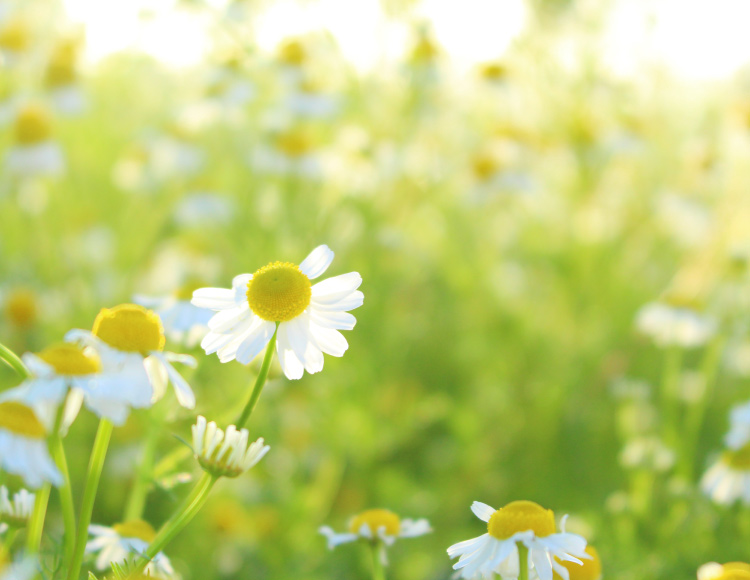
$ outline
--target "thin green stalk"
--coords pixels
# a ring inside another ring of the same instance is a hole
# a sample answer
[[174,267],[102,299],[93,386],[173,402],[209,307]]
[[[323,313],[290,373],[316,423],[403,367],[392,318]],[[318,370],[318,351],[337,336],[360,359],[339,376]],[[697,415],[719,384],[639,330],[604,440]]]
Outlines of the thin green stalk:
[[74,554],[75,547],[76,521],[74,504],[69,472],[64,448],[61,437],[57,436],[51,444],[52,453],[57,466],[63,477],[64,482],[58,489],[64,525],[64,534],[63,541],[64,547],[63,568],[67,568],[70,564]]
[[681,348],[677,346],[670,346],[665,353],[665,358],[661,389],[663,430],[665,441],[667,445],[674,446],[677,444],[678,432],[678,408],[679,383],[683,357],[683,352]]
[[27,537],[26,548],[29,554],[39,553],[42,535],[47,509],[51,488],[51,484],[47,482],[42,487],[36,494],[34,506],[27,530]]
[[374,542],[370,544],[373,566],[373,580],[386,580],[385,572],[385,568],[380,555],[380,551],[381,547],[380,542]]
[[245,426],[251,415],[259,398],[266,380],[269,371],[278,332],[279,323],[276,323],[276,328],[272,337],[268,343],[261,368],[257,377],[249,399],[236,423],[236,428],[241,429]]
[[21,359],[11,350],[2,344],[0,342],[0,359],[1,359],[24,379],[29,378],[31,374]]
[[529,570],[528,563],[528,548],[521,542],[517,542],[517,546],[519,558],[519,573],[518,580],[528,580],[528,574]]
[[138,465],[136,476],[125,511],[124,518],[124,522],[141,518],[153,476],[153,471],[158,440],[159,433],[161,432],[161,422],[159,418],[153,417],[144,445],[141,459]]
[[88,528],[91,520],[94,503],[113,427],[112,423],[106,419],[101,419],[95,439],[89,463],[79,519],[73,560],[69,569],[68,580],[79,580],[85,548],[88,538]]

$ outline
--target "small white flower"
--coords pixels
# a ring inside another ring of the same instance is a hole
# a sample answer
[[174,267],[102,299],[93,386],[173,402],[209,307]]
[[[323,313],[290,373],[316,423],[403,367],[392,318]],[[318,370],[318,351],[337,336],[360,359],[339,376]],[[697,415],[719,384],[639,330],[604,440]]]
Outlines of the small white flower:
[[737,450],[750,443],[750,402],[746,402],[732,408],[730,412],[730,429],[725,438],[725,445],[731,449]]
[[26,525],[33,511],[35,499],[35,494],[31,493],[24,488],[14,494],[11,501],[8,490],[4,485],[0,487],[0,521],[13,527],[22,527]]
[[453,568],[460,571],[459,577],[472,580],[480,578],[490,580],[495,573],[505,578],[517,579],[519,574],[519,562],[518,543],[522,543],[528,550],[528,566],[530,571],[537,574],[540,580],[552,580],[554,571],[565,580],[569,579],[569,572],[560,562],[571,562],[582,564],[580,558],[587,559],[592,558],[585,552],[586,540],[578,535],[565,532],[566,515],[561,522],[562,533],[555,533],[554,513],[531,501],[514,501],[497,510],[480,502],[474,502],[471,509],[478,518],[488,523],[488,533],[473,539],[458,543],[448,548],[448,555],[452,558],[461,556]]
[[217,353],[221,362],[234,360],[248,365],[266,346],[277,331],[276,349],[282,369],[289,379],[300,379],[305,371],[312,374],[322,370],[324,362],[323,353],[341,357],[349,345],[338,330],[352,330],[357,320],[347,312],[362,305],[364,297],[357,289],[361,283],[361,276],[355,272],[329,278],[312,286],[311,281],[323,274],[332,262],[334,254],[326,245],[314,249],[299,266],[291,263],[274,262],[252,273],[234,277],[232,289],[205,288],[194,291],[193,305],[218,311],[209,322],[210,331],[200,344],[208,354]]
[[424,519],[415,520],[409,519],[401,520],[397,514],[385,509],[371,509],[360,513],[351,519],[348,526],[349,532],[337,533],[331,528],[327,526],[320,527],[318,531],[326,537],[329,549],[333,549],[339,545],[356,541],[361,539],[367,541],[381,543],[381,549],[380,556],[383,563],[387,563],[385,547],[390,546],[399,538],[408,538],[422,536],[432,531],[428,521]]
[[738,449],[724,451],[717,461],[706,471],[701,481],[701,490],[715,502],[721,505],[729,505],[739,500],[745,505],[750,505],[750,443]]
[[[85,549],[87,553],[96,554],[95,566],[99,571],[109,568],[112,563],[120,563],[145,554],[150,544],[156,536],[154,529],[147,522],[140,520],[132,520],[109,527],[97,525],[89,525],[89,533],[95,537],[87,542]],[[163,552],[159,552],[149,563],[144,570],[146,574],[160,578],[168,578],[174,574],[174,570],[169,559]]]
[[[193,357],[164,351],[165,338],[163,324],[157,314],[139,305],[123,304],[110,309],[103,308],[97,316],[92,331],[74,330],[65,335],[67,340],[73,340],[94,348],[100,356],[103,368],[107,374],[121,373],[118,387],[132,394],[132,407],[147,407],[165,394],[168,383],[172,383],[179,404],[186,408],[194,408],[195,397],[189,384],[175,369],[171,363],[178,362],[194,367],[197,363]],[[108,386],[115,389],[115,381],[108,381]]]
[[660,303],[650,303],[641,308],[637,314],[636,321],[636,326],[639,331],[648,336],[660,347],[677,346],[684,348],[693,348],[701,346],[708,342],[713,336],[716,330],[716,325],[714,319],[699,314],[691,309],[675,307]]
[[198,191],[186,195],[178,204],[174,212],[175,222],[180,226],[186,228],[194,228],[217,227],[228,224],[235,214],[236,206],[233,200],[220,194],[204,191]]
[[82,87],[78,84],[74,83],[54,88],[50,92],[49,97],[55,109],[62,114],[74,116],[79,115],[85,111],[86,107],[86,97]]
[[230,425],[225,432],[218,428],[215,422],[207,422],[204,416],[198,416],[196,424],[192,428],[193,450],[196,458],[205,470],[213,475],[233,478],[238,476],[252,468],[263,458],[271,447],[264,445],[264,439],[260,438],[248,446],[249,432],[244,428],[238,431],[234,425]]
[[52,175],[57,175],[63,172],[65,164],[61,148],[52,138],[52,125],[50,117],[45,108],[31,104],[19,108],[16,117],[14,125],[14,144],[6,153],[5,164],[8,172],[19,177],[28,177]]
[[165,333],[170,340],[184,345],[189,348],[196,346],[209,330],[208,323],[214,314],[210,311],[193,305],[189,296],[171,295],[160,297],[152,297],[141,295],[136,295],[133,300],[138,304],[152,309],[158,314],[162,321]]

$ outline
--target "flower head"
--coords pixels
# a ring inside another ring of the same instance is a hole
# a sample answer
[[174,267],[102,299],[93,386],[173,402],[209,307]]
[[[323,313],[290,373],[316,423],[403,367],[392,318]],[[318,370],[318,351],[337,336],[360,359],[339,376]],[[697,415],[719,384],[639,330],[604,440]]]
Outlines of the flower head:
[[207,423],[205,417],[199,415],[196,424],[192,427],[193,449],[195,456],[204,470],[217,477],[237,477],[254,466],[263,458],[271,447],[264,445],[264,439],[260,438],[248,446],[249,434],[248,429],[242,429],[238,431],[234,425],[230,425],[225,432],[218,428],[216,422]]
[[[150,524],[142,520],[132,520],[116,524],[111,527],[96,525],[89,526],[89,533],[95,537],[86,544],[86,553],[97,554],[95,563],[95,567],[99,570],[104,570],[114,564],[122,563],[132,557],[145,554],[150,544],[156,536],[156,532]],[[145,569],[146,574],[154,577],[165,578],[172,576],[174,572],[168,557],[160,551],[149,563]]]
[[18,528],[25,527],[33,511],[35,499],[35,494],[31,493],[25,489],[22,489],[18,492],[14,494],[11,501],[8,490],[4,485],[0,487],[0,522],[12,527]]
[[7,151],[6,162],[8,170],[12,173],[23,176],[42,175],[55,175],[61,173],[64,167],[64,161],[62,152],[59,146],[52,138],[52,124],[50,115],[46,108],[35,104],[27,104],[18,111],[14,126],[14,146]]
[[341,357],[349,346],[339,331],[352,329],[357,321],[348,311],[361,306],[364,296],[357,288],[361,285],[361,276],[355,272],[333,277],[313,285],[311,281],[323,274],[333,260],[334,253],[324,245],[314,249],[299,266],[289,262],[273,262],[259,269],[253,274],[244,274],[234,277],[232,289],[206,288],[196,290],[193,295],[193,305],[218,311],[208,323],[210,331],[200,344],[208,354],[217,353],[221,362],[235,360],[248,365],[265,347],[276,332],[276,348],[283,371],[289,379],[300,379],[305,371],[312,374],[323,370],[323,353]]
[[208,331],[208,322],[212,316],[211,311],[192,305],[191,300],[193,291],[204,285],[202,284],[190,282],[177,290],[174,294],[161,297],[151,297],[140,295],[135,296],[134,300],[139,304],[153,309],[160,318],[163,325],[165,334],[172,340],[183,344],[188,347],[195,346],[205,335]]
[[517,544],[521,543],[528,548],[528,565],[530,570],[535,570],[541,580],[552,580],[554,570],[565,580],[569,580],[569,573],[561,562],[571,562],[582,565],[580,558],[587,559],[592,558],[585,552],[586,540],[576,534],[566,533],[564,528],[565,518],[561,521],[562,532],[557,534],[553,512],[533,502],[523,500],[512,502],[497,510],[480,502],[473,502],[472,510],[476,516],[487,523],[487,533],[479,537],[456,544],[447,549],[450,558],[461,557],[453,567],[458,571],[461,578],[472,579],[480,576],[490,578],[494,572],[504,577],[518,578],[519,557]]
[[726,449],[719,458],[706,472],[701,481],[701,487],[704,493],[717,503],[723,505],[729,505],[740,499],[744,505],[750,505],[750,442],[737,449]]
[[15,327],[24,329],[33,326],[38,317],[38,300],[36,294],[31,290],[27,288],[18,288],[9,292],[4,301],[4,315]]

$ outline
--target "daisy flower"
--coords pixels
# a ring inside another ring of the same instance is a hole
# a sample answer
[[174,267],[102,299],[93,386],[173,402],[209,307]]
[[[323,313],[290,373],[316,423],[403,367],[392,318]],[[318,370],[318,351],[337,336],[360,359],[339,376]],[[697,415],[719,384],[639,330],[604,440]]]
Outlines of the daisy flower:
[[17,528],[25,527],[33,511],[35,499],[35,494],[23,489],[13,495],[12,501],[7,488],[4,485],[0,487],[0,521],[9,526]]
[[528,550],[528,568],[536,572],[540,580],[552,580],[554,570],[565,580],[569,580],[569,572],[561,562],[574,562],[579,565],[590,556],[585,552],[586,540],[580,536],[565,532],[566,515],[561,522],[562,532],[557,534],[553,512],[533,502],[523,500],[512,502],[497,510],[482,502],[474,502],[471,509],[478,518],[487,523],[488,532],[482,536],[455,544],[447,549],[450,558],[461,557],[453,568],[460,571],[459,577],[469,579],[483,578],[491,579],[495,573],[505,578],[519,578],[519,557],[518,544],[522,543]]
[[[585,551],[591,558],[587,560],[583,560],[582,566],[567,560],[559,563],[568,570],[569,576],[569,580],[601,580],[602,576],[602,569],[601,560],[597,551],[591,544],[586,546]],[[557,580],[562,577],[555,571],[553,577]]]
[[21,177],[49,175],[57,175],[63,172],[64,162],[62,151],[59,145],[52,138],[52,126],[48,112],[43,108],[37,105],[27,105],[18,111],[14,127],[14,137],[15,143],[8,151],[5,159],[7,170],[11,173]]
[[698,569],[697,574],[698,580],[750,580],[750,564],[742,562],[732,562],[721,565],[715,562],[711,562],[703,565]]
[[725,444],[731,449],[740,449],[750,442],[750,402],[746,402],[732,408],[730,412],[730,429],[725,438]]
[[9,19],[0,25],[0,57],[4,57],[7,62],[11,64],[17,60],[27,51],[30,46],[32,41],[31,32],[26,22],[20,19]]
[[267,173],[285,175],[291,174],[311,179],[320,178],[323,170],[320,153],[316,143],[308,131],[300,128],[291,128],[275,135],[272,146],[260,146],[253,151],[250,161],[254,168]]
[[[87,553],[96,554],[95,566],[99,571],[109,568],[112,563],[121,563],[132,558],[145,554],[150,544],[156,536],[156,532],[150,524],[141,520],[131,520],[126,522],[116,524],[111,527],[96,525],[89,525],[89,533],[95,537],[87,542],[85,549]],[[159,552],[147,565],[144,572],[149,575],[161,578],[168,578],[174,574],[174,570],[169,559],[163,552]]]
[[715,502],[722,505],[729,505],[740,499],[744,505],[750,505],[750,442],[739,449],[732,449],[724,451],[719,458],[706,472],[701,481],[701,490]]
[[165,393],[168,383],[172,383],[179,404],[186,408],[194,408],[195,397],[189,384],[175,369],[171,363],[178,362],[194,367],[197,363],[193,357],[164,351],[165,337],[163,325],[158,315],[142,306],[133,304],[122,304],[111,309],[103,308],[95,319],[92,331],[76,330],[70,331],[66,338],[94,348],[101,358],[103,367],[112,373],[119,372],[123,374],[120,388],[136,390],[141,393],[145,385],[150,385],[152,395],[149,403],[138,397],[138,406],[146,406],[160,399]]
[[636,321],[636,327],[642,333],[648,336],[660,347],[677,346],[684,348],[693,348],[701,346],[708,342],[714,335],[716,328],[715,321],[711,318],[701,315],[692,309],[681,307],[676,307],[661,303],[650,303],[641,308],[637,314]]
[[[415,520],[409,519],[401,520],[397,514],[385,509],[371,509],[360,513],[351,519],[348,526],[348,532],[342,533],[337,533],[328,526],[319,527],[319,532],[326,537],[329,549],[333,549],[339,545],[356,541],[361,539],[370,542],[376,543],[381,542],[382,547],[393,545],[397,538],[408,538],[422,536],[432,531],[428,521],[424,519]],[[381,552],[381,560],[386,563],[384,548]]]
[[198,416],[196,424],[192,428],[193,451],[202,468],[210,474],[216,477],[226,477],[235,478],[252,468],[263,458],[270,448],[261,437],[248,446],[249,434],[247,429],[242,429],[238,431],[234,425],[230,425],[225,432],[218,428],[215,422],[207,422],[204,416]]
[[209,322],[210,331],[200,344],[208,354],[216,352],[221,362],[234,360],[247,365],[265,348],[276,332],[276,349],[284,374],[290,379],[300,379],[305,371],[312,374],[322,370],[324,363],[323,352],[340,358],[348,348],[347,342],[338,330],[351,330],[357,321],[348,311],[362,305],[364,296],[357,288],[361,285],[361,276],[355,272],[329,278],[313,285],[311,281],[322,275],[332,262],[334,254],[327,246],[321,245],[311,252],[299,266],[288,262],[273,262],[259,269],[253,274],[242,274],[234,278],[232,289],[205,288],[194,291],[193,305],[218,311]]
[[5,392],[0,400],[0,467],[9,473],[21,476],[29,487],[37,488],[47,481],[57,486],[62,484],[62,477],[48,452],[47,437],[53,424],[44,424],[32,407],[13,398],[13,394]]

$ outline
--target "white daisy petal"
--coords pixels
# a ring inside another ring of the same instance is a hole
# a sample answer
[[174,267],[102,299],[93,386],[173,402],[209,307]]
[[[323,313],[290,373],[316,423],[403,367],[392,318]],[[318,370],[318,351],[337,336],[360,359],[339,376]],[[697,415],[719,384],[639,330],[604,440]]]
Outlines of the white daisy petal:
[[312,280],[318,277],[324,273],[333,261],[334,253],[327,245],[321,245],[314,249],[303,261],[299,267],[303,274]]
[[194,291],[191,302],[194,306],[219,311],[235,307],[235,294],[233,290],[218,288],[202,288]]
[[249,364],[266,346],[270,340],[275,330],[275,323],[257,318],[257,323],[250,332],[238,346],[235,357],[237,361],[243,364]]
[[490,506],[481,502],[475,501],[471,507],[472,512],[481,520],[485,522],[489,522],[490,517],[494,514],[496,510]]
[[319,303],[329,304],[338,301],[356,290],[361,285],[362,281],[361,275],[356,272],[350,272],[321,281],[312,286],[312,295]]

